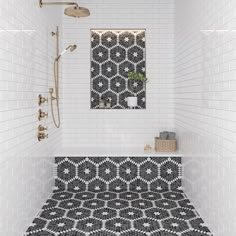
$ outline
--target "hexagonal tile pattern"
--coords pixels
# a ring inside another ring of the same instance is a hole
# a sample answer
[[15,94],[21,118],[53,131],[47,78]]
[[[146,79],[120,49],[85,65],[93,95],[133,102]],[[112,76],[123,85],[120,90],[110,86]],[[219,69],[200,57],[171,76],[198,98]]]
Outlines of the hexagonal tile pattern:
[[108,51],[105,47],[101,46],[96,47],[93,51],[93,60],[100,64],[101,63],[102,63],[108,60]]
[[59,208],[53,208],[45,210],[40,214],[40,218],[41,217],[45,219],[50,220],[62,217],[65,213],[65,210],[63,210]]
[[[145,30],[92,30],[91,35],[91,108],[98,109],[99,101],[101,99],[105,99],[103,95],[111,92],[114,93],[113,97],[116,98],[116,102],[112,102],[111,107],[113,109],[129,109],[125,102],[130,93],[122,93],[128,90],[136,96],[138,97],[138,104],[137,109],[146,109],[146,83],[139,81],[135,81],[128,85],[128,72],[137,72],[141,73],[145,76],[146,75],[145,54],[146,54],[145,47]],[[120,100],[120,94],[122,98]]]
[[81,205],[81,201],[73,199],[69,199],[67,200],[63,200],[65,201],[60,202],[59,207],[65,209],[71,209],[79,207]]
[[69,210],[67,214],[67,217],[75,220],[80,220],[86,218],[87,218],[91,215],[91,211],[87,209],[83,208],[79,207],[81,208],[72,209],[74,210]]
[[122,62],[119,66],[119,75],[120,75],[125,78],[129,77],[128,76],[129,71],[130,72],[134,72],[135,71],[135,67],[134,64],[128,61],[126,61]]
[[59,233],[73,228],[75,222],[72,220],[65,218],[60,218],[62,219],[53,220],[55,221],[50,221],[47,227],[47,229],[53,231],[51,232]]
[[157,200],[162,198],[161,194],[154,192],[143,192],[145,193],[141,193],[141,195],[143,199],[152,200]]
[[84,191],[85,191],[86,187],[85,183],[78,179],[76,179],[72,180],[72,181],[68,183],[68,189],[73,192]]
[[91,47],[93,48],[99,45],[100,43],[100,36],[97,32],[91,31]]
[[93,233],[90,233],[89,236],[116,236],[116,234],[105,230],[100,230]]
[[131,226],[130,221],[118,218],[114,218],[114,219],[109,220],[105,222],[105,227],[111,231],[116,232],[120,232],[125,231],[131,228]]
[[160,174],[163,179],[165,179],[170,182],[171,181],[176,180],[174,179],[178,178],[178,174],[177,176],[178,170],[178,165],[176,163],[172,162],[167,162],[163,164],[162,164],[160,168],[161,169]]
[[153,207],[153,205],[151,201],[142,199],[138,199],[140,200],[135,200],[131,202],[132,207],[140,209],[145,209]]
[[155,203],[156,207],[161,208],[168,209],[172,209],[177,207],[177,206],[176,202],[171,200],[165,199],[160,199],[162,200],[155,201]]
[[185,198],[183,194],[182,193],[174,192],[168,192],[163,194],[164,198],[172,200],[181,200]]
[[89,183],[88,186],[88,190],[92,192],[101,192],[106,191],[106,183],[103,181],[99,179],[95,179]]
[[132,192],[123,192],[125,193],[120,193],[120,197],[121,199],[130,200],[128,201],[132,200],[139,199],[139,197],[138,193]]
[[133,230],[129,230],[126,232],[119,235],[122,236],[147,236],[147,234],[139,232],[140,231]]
[[104,200],[108,201],[106,200],[111,200],[117,198],[117,194],[112,192],[104,192],[102,193],[98,193],[97,196],[98,199]]
[[168,218],[170,219],[166,219],[162,221],[162,224],[164,228],[173,232],[180,233],[178,232],[182,232],[188,229],[189,228],[186,222],[178,219],[172,218]]
[[108,201],[108,204],[107,202],[108,207],[115,209],[120,209],[128,207],[129,204],[128,201],[120,199],[116,199],[114,200]]
[[115,76],[117,77],[112,78],[110,84],[111,90],[116,93],[119,93],[125,90],[126,88],[126,82],[125,78],[124,78],[120,76]]
[[[70,159],[68,158],[58,158],[57,165],[57,170],[64,171],[67,175],[70,171],[72,173],[68,179],[62,179],[61,175],[56,177],[56,186],[57,190],[67,190],[72,192],[81,191],[103,192],[109,189],[113,191],[117,186],[117,192],[128,191],[130,190],[139,192],[143,192],[148,190],[160,192],[163,192],[171,190],[179,190],[179,182],[181,179],[181,163],[177,157],[169,158],[160,158],[159,161],[154,158],[136,157],[125,158],[123,157],[119,158],[109,157],[97,157],[97,162],[95,157],[75,158]],[[115,105],[117,97],[113,98],[113,94],[116,97],[115,93],[108,94],[112,92],[107,92],[101,96],[105,96],[110,97]],[[119,97],[119,101],[122,105],[127,106],[127,101],[121,102],[122,97],[125,99],[122,92]],[[181,194],[176,193],[176,199],[181,199]],[[177,178],[169,180],[169,174]],[[174,168],[170,169],[168,168],[174,165]],[[157,173],[160,169],[161,173]],[[165,198],[169,198],[167,194]],[[127,90],[125,93],[129,93]]]
[[83,207],[91,209],[96,209],[104,207],[104,203],[105,205],[104,201],[96,199],[92,199],[94,200],[89,200],[84,202],[83,205]]
[[96,176],[96,166],[90,162],[86,161],[82,163],[78,166],[78,177],[85,181],[88,181],[92,179]]
[[102,76],[99,76],[94,79],[93,80],[93,88],[96,92],[101,93],[105,92],[106,90],[107,92],[108,86],[109,84],[107,79],[106,78]]
[[94,193],[90,192],[80,192],[75,194],[75,199],[84,200],[94,199],[95,195]]
[[63,159],[63,162],[58,164],[57,169],[57,174],[58,178],[60,178],[62,180],[67,181],[71,180],[75,176],[76,170],[75,166],[69,161],[65,159],[64,161]]
[[108,48],[110,48],[116,45],[117,43],[117,34],[113,32],[109,31],[106,31],[106,32],[102,34],[101,41],[102,45],[103,45]]
[[151,233],[150,236],[178,236],[179,234],[172,233],[167,230],[158,230],[158,232]]
[[181,219],[188,220],[192,219],[196,217],[196,214],[194,213],[195,212],[189,209],[180,208],[176,208],[176,209],[171,210],[171,213],[173,217]]
[[130,181],[136,178],[137,176],[137,165],[136,165],[132,162],[128,160],[126,161],[120,165],[119,170],[119,176],[123,179],[127,181]]
[[143,217],[143,212],[141,210],[133,208],[125,208],[127,209],[122,209],[120,212],[120,217],[131,220],[137,219]]
[[[124,236],[142,236],[146,235],[153,236],[212,236],[210,231],[198,214],[186,196],[179,188],[181,185],[181,159],[177,157],[170,158],[138,157],[81,157],[77,158],[56,158],[56,174],[59,170],[64,173],[56,176],[55,185],[56,190],[43,206],[37,217],[29,227],[25,235],[38,236],[54,236],[58,235],[63,236],[71,235],[86,236],[113,236],[117,235]],[[158,169],[165,172],[157,173]]]
[[74,195],[72,193],[66,192],[61,192],[53,194],[52,198],[56,200],[64,200],[69,199]]
[[128,57],[129,61],[134,62],[132,63],[137,63],[143,60],[144,56],[143,48],[142,50],[140,47],[136,46],[132,46],[132,47],[128,49]]
[[101,229],[102,225],[102,221],[94,218],[89,218],[87,219],[86,219],[78,221],[76,228],[81,231],[84,232],[91,232],[96,231],[100,229]]
[[107,78],[111,78],[117,74],[117,65],[111,61],[108,61],[106,62],[101,65],[102,71],[102,75]]
[[140,165],[140,176],[145,180],[150,181],[155,179],[158,178],[158,166],[154,163],[149,161],[147,162],[143,163],[145,164]]
[[144,181],[140,179],[137,179],[131,182],[130,183],[130,190],[136,192],[144,192],[148,191],[148,184]]
[[117,175],[117,169],[116,165],[109,161],[106,161],[100,165],[99,168],[99,172],[98,174],[100,178],[108,182],[115,178]]
[[119,36],[119,44],[126,48],[128,48],[132,46],[133,44],[134,46],[135,38],[134,34],[133,34],[130,32],[127,31],[122,33]]
[[99,75],[100,71],[100,67],[99,64],[93,61],[91,61],[91,78],[94,78]]
[[123,47],[119,46],[115,46],[117,47],[112,48],[110,52],[110,54],[111,60],[115,62],[115,63],[119,63],[125,60],[126,56],[126,51]]
[[[148,191],[139,193],[131,192],[113,193],[115,192],[102,192],[97,194],[88,192],[80,192],[71,195],[71,192],[62,192],[55,195],[58,200],[48,199],[48,209],[45,203],[39,217],[35,219],[27,231],[27,235],[36,236],[46,235],[46,232],[50,232],[48,235],[62,235],[67,236],[68,232],[80,235],[96,235],[100,236],[117,234],[130,236],[134,235],[171,236],[188,236],[192,235],[201,236],[211,235],[209,230],[202,220],[197,214],[194,208],[191,209],[178,206],[184,202],[185,206],[189,201],[183,193],[184,199],[178,200],[178,198],[171,200],[165,197],[170,197],[175,191],[160,193]],[[78,200],[82,204],[73,204],[68,206],[68,203],[73,203]],[[64,194],[64,196],[71,196],[68,200],[58,194]],[[52,202],[54,207],[50,207],[51,200]],[[106,228],[101,229],[102,225]],[[57,202],[56,207],[54,201]],[[131,228],[132,225],[135,229]]]
[[103,209],[98,209],[94,211],[93,216],[96,218],[100,219],[105,220],[113,218],[117,216],[117,211],[113,209],[109,208],[101,208]]
[[126,189],[127,189],[127,185],[125,181],[121,179],[117,178],[114,180],[115,181],[110,182],[109,186],[109,190],[112,191],[119,193],[119,192],[123,192],[125,188]]
[[144,219],[135,220],[134,223],[134,227],[139,230],[143,232],[147,232],[148,233],[153,232],[159,229],[160,227],[160,226],[157,220],[146,218],[142,218]]
[[158,220],[165,219],[169,217],[170,215],[168,211],[169,210],[166,210],[158,208],[150,208],[152,209],[145,210],[145,213],[147,217]]

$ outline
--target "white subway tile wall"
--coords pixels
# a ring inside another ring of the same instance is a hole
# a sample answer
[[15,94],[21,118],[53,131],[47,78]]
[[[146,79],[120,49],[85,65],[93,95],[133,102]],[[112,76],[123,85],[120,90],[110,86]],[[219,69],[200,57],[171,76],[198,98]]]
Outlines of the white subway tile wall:
[[[56,24],[61,24],[59,20],[61,16],[57,10],[53,11],[46,9],[40,9],[37,1],[21,0],[23,1],[10,0],[6,1],[0,0],[0,113],[0,210],[0,235],[14,236],[19,235],[23,235],[28,225],[32,220],[51,191],[53,184],[53,154],[56,147],[60,144],[61,132],[53,128],[51,117],[47,120],[40,123],[49,127],[49,140],[39,143],[36,138],[38,122],[37,117],[38,104],[37,103],[37,95],[41,93],[47,95],[48,87],[53,84],[52,63],[56,52],[55,47],[55,39],[51,38],[50,32],[55,29]],[[48,105],[43,105],[42,109],[46,111],[50,109]]]
[[[89,1],[81,0],[80,5],[90,8],[91,16],[83,19],[63,18],[63,24],[64,48],[69,44],[73,43],[78,45],[78,50],[69,55],[68,53],[63,59],[63,146],[67,148],[72,147],[118,148],[143,147],[147,143],[154,145],[154,137],[158,135],[160,130],[171,130],[174,128],[173,89],[174,67],[174,25],[175,7],[174,0],[146,0],[116,1],[104,0],[100,1],[92,0]],[[147,84],[147,98],[146,110],[90,110],[90,29],[98,29],[146,29],[147,65],[147,76],[149,80]]]
[[235,215],[236,203],[235,199],[236,191],[236,97],[236,23],[236,4],[234,0],[219,0],[211,1],[201,0],[197,1],[193,0],[178,0],[176,6],[176,53],[175,60],[176,64],[175,93],[175,123],[178,135],[180,149],[184,156],[183,160],[184,166],[184,177],[183,184],[186,192],[210,228],[213,232],[215,236],[234,236],[236,231],[236,213]]

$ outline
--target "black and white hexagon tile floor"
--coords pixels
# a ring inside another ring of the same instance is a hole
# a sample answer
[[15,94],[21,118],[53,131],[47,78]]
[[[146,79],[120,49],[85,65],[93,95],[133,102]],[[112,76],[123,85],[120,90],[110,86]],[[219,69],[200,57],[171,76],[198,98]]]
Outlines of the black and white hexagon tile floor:
[[56,235],[63,236],[141,236],[203,236],[212,235],[207,227],[184,193],[181,189],[181,157],[75,157],[71,158],[61,157],[57,157],[55,161],[56,171],[55,190],[26,232],[26,235],[35,236],[52,236]]

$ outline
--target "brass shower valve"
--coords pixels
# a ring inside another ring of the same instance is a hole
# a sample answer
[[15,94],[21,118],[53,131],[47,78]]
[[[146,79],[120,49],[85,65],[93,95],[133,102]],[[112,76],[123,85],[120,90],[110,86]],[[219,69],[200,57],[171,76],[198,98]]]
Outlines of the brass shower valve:
[[48,98],[43,97],[40,93],[38,96],[38,105],[40,106],[44,103],[48,102]]
[[41,125],[38,126],[38,131],[41,132],[49,130],[48,129],[48,128]]
[[39,121],[43,119],[43,118],[47,118],[48,117],[48,113],[47,112],[43,112],[40,108],[39,110],[38,113],[38,119]]
[[46,134],[43,132],[38,132],[38,141],[42,141],[44,139],[48,138],[48,134]]

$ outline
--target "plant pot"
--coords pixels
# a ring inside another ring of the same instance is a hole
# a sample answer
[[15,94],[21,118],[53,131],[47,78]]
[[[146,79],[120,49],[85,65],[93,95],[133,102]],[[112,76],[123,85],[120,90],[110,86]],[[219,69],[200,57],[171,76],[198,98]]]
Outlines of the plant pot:
[[137,105],[137,97],[135,96],[131,97],[127,97],[127,101],[128,107],[133,108],[135,108]]

